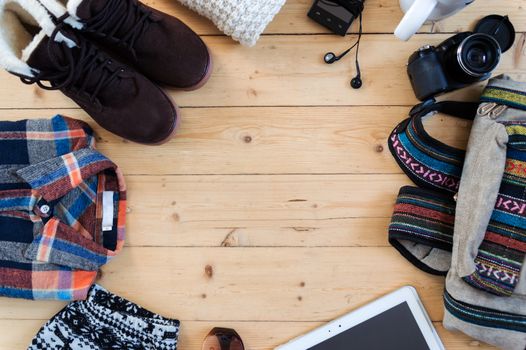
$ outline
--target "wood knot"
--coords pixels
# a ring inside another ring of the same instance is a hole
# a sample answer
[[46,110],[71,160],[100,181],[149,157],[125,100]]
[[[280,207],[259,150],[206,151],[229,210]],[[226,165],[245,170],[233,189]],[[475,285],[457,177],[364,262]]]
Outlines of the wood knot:
[[302,281],[300,284],[300,287],[305,287],[306,283]]
[[33,91],[35,96],[39,98],[41,98],[43,95],[42,91],[39,87],[35,85],[34,89]]
[[208,298],[206,297],[208,296],[204,293],[200,296],[204,299]]
[[378,145],[375,147],[375,151],[379,153],[383,152],[384,148],[382,145]]
[[251,143],[252,141],[252,137],[248,135],[244,137],[244,142],[247,143]]
[[222,240],[221,247],[233,247],[238,245],[237,239],[235,234],[237,229],[235,228],[228,233],[223,241]]
[[206,265],[205,268],[205,274],[208,278],[212,278],[213,276],[213,267],[210,265]]

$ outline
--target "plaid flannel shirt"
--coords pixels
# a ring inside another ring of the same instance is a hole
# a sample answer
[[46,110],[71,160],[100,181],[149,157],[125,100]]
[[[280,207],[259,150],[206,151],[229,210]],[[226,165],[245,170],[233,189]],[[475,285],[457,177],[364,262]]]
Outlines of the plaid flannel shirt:
[[95,139],[88,125],[80,121],[57,115],[51,119],[0,122],[0,295],[32,299],[48,299],[71,300],[85,299],[90,287],[94,282],[99,268],[120,251],[124,243],[125,209],[126,192],[122,175],[114,163],[95,150]]

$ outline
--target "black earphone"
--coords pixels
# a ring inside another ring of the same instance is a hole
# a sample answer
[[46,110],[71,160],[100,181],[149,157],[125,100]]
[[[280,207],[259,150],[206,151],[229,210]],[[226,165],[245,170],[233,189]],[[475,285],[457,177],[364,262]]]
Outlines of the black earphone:
[[357,75],[351,80],[350,84],[353,89],[358,89],[362,87],[363,83],[361,76],[361,72],[359,62],[359,52],[360,42],[362,35],[362,14],[364,6],[364,0],[338,0],[337,2],[351,12],[355,17],[359,17],[359,32],[357,41],[348,49],[343,52],[339,55],[335,55],[333,52],[329,52],[324,55],[324,62],[328,64],[332,64],[338,61],[349,53],[352,49],[356,47],[355,59],[356,71]]

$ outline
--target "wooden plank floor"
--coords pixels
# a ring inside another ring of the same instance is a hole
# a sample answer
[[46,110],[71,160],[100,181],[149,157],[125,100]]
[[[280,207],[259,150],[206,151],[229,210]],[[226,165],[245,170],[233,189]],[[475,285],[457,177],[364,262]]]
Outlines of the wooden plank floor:
[[[182,18],[205,38],[215,57],[215,71],[208,85],[193,93],[170,92],[181,107],[184,119],[178,137],[162,147],[148,147],[126,142],[97,127],[86,114],[58,92],[45,92],[23,84],[4,72],[0,73],[0,120],[46,117],[59,113],[88,121],[99,133],[99,148],[124,169],[129,187],[128,239],[123,254],[105,267],[101,285],[154,311],[182,321],[180,350],[198,350],[204,335],[214,326],[232,326],[238,330],[249,349],[269,349],[404,285],[415,285],[448,350],[492,348],[441,327],[443,278],[422,273],[401,257],[387,242],[386,229],[398,188],[409,182],[391,158],[386,145],[387,135],[416,102],[405,74],[406,58],[422,44],[439,42],[458,30],[468,30],[477,19],[489,13],[509,14],[518,31],[517,44],[505,56],[499,70],[526,81],[526,60],[523,46],[526,28],[526,0],[479,0],[463,12],[432,28],[426,25],[410,42],[402,43],[391,34],[401,16],[397,0],[367,0],[361,56],[364,86],[359,92],[349,88],[353,65],[350,57],[330,67],[320,61],[326,51],[342,52],[356,36],[352,34],[346,39],[331,35],[305,17],[312,0],[289,0],[255,48],[244,48],[223,36],[208,22],[171,0],[149,0],[148,4]],[[65,304],[0,298],[0,350],[24,349],[40,326]],[[437,117],[427,125],[431,133],[447,143],[463,147],[470,126],[466,121]],[[476,98],[480,85],[452,94],[456,98]]]

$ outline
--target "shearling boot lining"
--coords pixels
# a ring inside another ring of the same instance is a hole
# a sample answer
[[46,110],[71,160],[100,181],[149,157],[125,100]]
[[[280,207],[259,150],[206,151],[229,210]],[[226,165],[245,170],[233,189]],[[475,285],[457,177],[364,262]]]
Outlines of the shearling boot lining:
[[78,8],[83,1],[86,1],[84,0],[71,0],[67,1],[67,9],[70,15],[77,19],[79,19],[77,15],[77,12]]
[[[34,0],[0,0],[0,66],[10,72],[30,77],[34,77],[37,70],[28,66],[27,61],[30,56],[46,36],[51,36],[56,27],[46,9],[38,2]],[[75,42],[58,32],[54,39],[56,42],[64,42],[70,47],[75,46]],[[28,27],[33,27],[38,30],[33,33],[29,32]]]
[[36,48],[42,41],[46,36],[46,34],[44,31],[40,31],[37,35],[35,35],[31,41],[29,43],[22,51],[21,60],[25,62],[27,62],[29,58]]
[[[34,74],[34,70],[28,66],[26,62],[22,59],[27,48],[33,48],[37,46],[44,36],[51,35],[55,27],[47,11],[35,0],[0,0],[0,66],[10,72],[32,77]],[[33,38],[33,35],[29,33],[24,24],[41,28],[40,33]]]
[[78,7],[83,0],[67,1],[67,9],[66,6],[66,0],[39,0],[42,5],[57,18],[62,16],[67,13],[71,16],[63,20],[72,27],[76,29],[82,29],[83,25],[82,23],[78,21],[78,17],[76,16],[76,12]]

